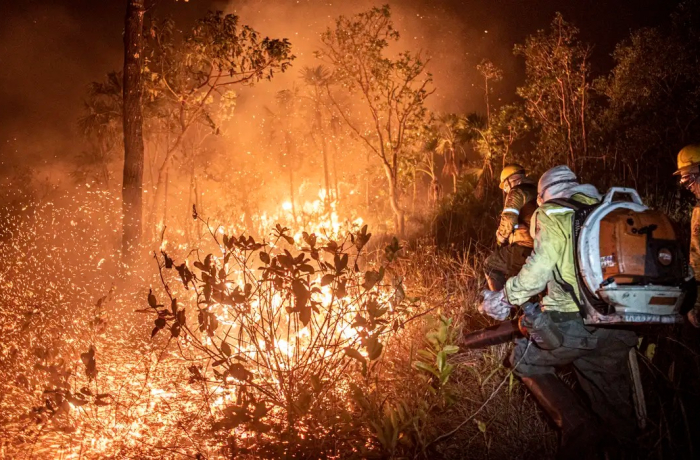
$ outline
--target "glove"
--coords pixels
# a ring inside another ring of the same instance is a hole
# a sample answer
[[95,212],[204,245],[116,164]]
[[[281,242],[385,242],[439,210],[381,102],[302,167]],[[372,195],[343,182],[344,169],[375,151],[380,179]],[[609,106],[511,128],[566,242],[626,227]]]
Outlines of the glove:
[[500,321],[504,321],[510,312],[512,306],[507,301],[505,298],[504,291],[494,291],[486,290],[482,292],[484,299],[482,303],[478,306],[478,311]]
[[508,238],[501,235],[497,233],[496,238],[497,236],[497,242],[499,246],[501,246],[508,242]]
[[697,308],[690,310],[687,314],[687,318],[691,325],[692,325],[696,328],[700,328],[700,313]]

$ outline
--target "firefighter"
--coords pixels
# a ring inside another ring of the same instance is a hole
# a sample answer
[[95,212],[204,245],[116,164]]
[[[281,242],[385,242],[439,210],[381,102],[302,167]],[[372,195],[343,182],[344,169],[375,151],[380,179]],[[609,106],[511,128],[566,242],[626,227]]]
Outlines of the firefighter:
[[503,167],[500,178],[500,187],[506,195],[498,229],[496,235],[499,248],[488,257],[485,262],[486,279],[490,290],[497,291],[503,289],[507,278],[518,273],[532,250],[533,242],[529,228],[532,215],[537,207],[536,202],[537,191],[534,182],[527,178],[525,170],[521,165],[513,164]]
[[[557,166],[546,172],[538,182],[538,208],[533,217],[534,250],[519,273],[508,280],[504,289],[496,293],[485,291],[485,298],[480,307],[481,311],[499,320],[505,319],[512,306],[524,305],[531,297],[547,290],[542,302],[544,313],[564,338],[561,346],[550,350],[541,349],[524,338],[517,339],[511,358],[514,370],[560,430],[562,436],[557,458],[584,458],[598,448],[607,432],[624,445],[633,439],[635,430],[635,415],[631,397],[631,383],[627,365],[628,353],[637,341],[635,332],[617,329],[584,326],[578,307],[581,296],[575,271],[572,220],[573,209],[547,201],[554,199],[572,200],[585,204],[593,204],[601,200],[601,196],[593,185],[579,183],[575,174],[567,166]],[[554,367],[573,364],[579,381],[590,401],[590,408],[583,404],[569,386],[556,375]],[[601,425],[599,419],[606,423]]]
[[[680,176],[680,184],[694,195],[697,201],[692,211],[691,224],[690,255],[690,264],[693,269],[696,281],[700,281],[700,144],[693,144],[685,147],[678,153],[677,160],[678,169],[674,174]],[[700,328],[700,296],[697,297],[694,307],[687,314],[688,321],[696,328]]]

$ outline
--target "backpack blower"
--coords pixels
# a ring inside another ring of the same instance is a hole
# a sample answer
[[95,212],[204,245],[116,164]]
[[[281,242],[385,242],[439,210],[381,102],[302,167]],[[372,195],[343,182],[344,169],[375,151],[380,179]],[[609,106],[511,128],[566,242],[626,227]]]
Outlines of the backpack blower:
[[[592,325],[619,324],[631,325],[640,324],[669,324],[681,322],[684,306],[693,302],[684,302],[690,294],[694,298],[695,281],[684,255],[670,219],[662,212],[650,209],[643,203],[636,190],[630,188],[612,187],[600,203],[586,206],[571,200],[551,200],[556,203],[574,210],[573,222],[576,272],[580,289],[580,295],[569,285],[563,287],[570,293],[577,304],[585,324]],[[615,200],[616,195],[627,195],[630,201]]]

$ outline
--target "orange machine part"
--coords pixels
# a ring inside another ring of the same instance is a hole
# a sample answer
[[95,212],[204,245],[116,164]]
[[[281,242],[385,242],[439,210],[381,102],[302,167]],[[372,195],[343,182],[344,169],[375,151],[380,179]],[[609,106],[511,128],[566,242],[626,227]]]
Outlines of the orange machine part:
[[664,240],[675,240],[676,236],[670,221],[662,212],[650,210],[640,213],[625,209],[617,209],[605,216],[600,222],[600,246],[601,264],[604,280],[613,277],[618,284],[629,284],[633,282],[635,276],[646,276],[645,269],[647,254],[647,235],[644,231],[653,226],[657,227],[652,232],[653,238]]

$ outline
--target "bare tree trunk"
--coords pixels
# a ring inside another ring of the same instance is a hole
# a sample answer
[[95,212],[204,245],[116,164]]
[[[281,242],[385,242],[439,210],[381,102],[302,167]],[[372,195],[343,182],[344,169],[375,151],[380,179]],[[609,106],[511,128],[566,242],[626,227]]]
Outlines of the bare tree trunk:
[[414,172],[413,182],[412,201],[412,213],[415,214],[416,210],[417,185],[418,177],[417,172]]
[[390,200],[390,205],[394,215],[395,230],[398,236],[402,237],[404,235],[405,219],[405,211],[400,207],[399,198],[399,192],[396,177],[393,170],[385,164],[384,167],[389,184],[390,192],[389,196]]
[[128,0],[125,22],[124,47],[123,111],[124,157],[122,196],[123,223],[122,244],[122,257],[126,259],[132,256],[135,248],[139,245],[142,231],[141,225],[142,213],[142,189],[144,158],[143,127],[143,120],[141,103],[142,95],[141,73],[142,65],[142,42],[144,10],[144,0]]
[[167,225],[168,200],[169,178],[169,169],[166,171],[164,189],[164,193],[163,214],[163,218],[162,225],[164,229]]
[[365,193],[366,197],[366,207],[368,214],[370,210],[371,199],[370,201],[370,154],[368,150],[367,154],[366,163],[367,161],[366,170],[366,179],[365,183],[366,187]]
[[292,169],[290,165],[289,170],[289,177],[290,195],[291,205],[294,223],[296,226],[297,222],[297,216],[295,200],[294,174]]
[[490,128],[490,110],[489,91],[489,84],[488,86],[489,79],[486,75],[485,78],[485,98],[487,114],[487,129]]
[[[195,183],[195,168],[194,159],[192,159],[191,164],[189,185],[187,205],[187,209],[185,215],[186,222],[185,229],[185,236],[188,244],[193,244],[194,242],[193,231],[196,231],[196,222],[192,222],[189,217],[191,212],[193,211],[193,206],[196,206],[194,193]],[[183,145],[183,153],[186,151]],[[200,212],[199,208],[196,212]]]
[[338,147],[336,141],[333,142],[334,148],[334,154],[332,158],[332,163],[334,183],[334,191],[335,195],[334,197],[336,202],[336,206],[338,206],[339,200],[339,187],[338,180],[337,165]]
[[326,212],[330,212],[331,192],[330,178],[328,157],[326,140],[321,111],[318,100],[318,90],[316,93],[316,120],[318,132],[321,139],[321,144],[323,159],[325,186],[324,207],[325,205]]

